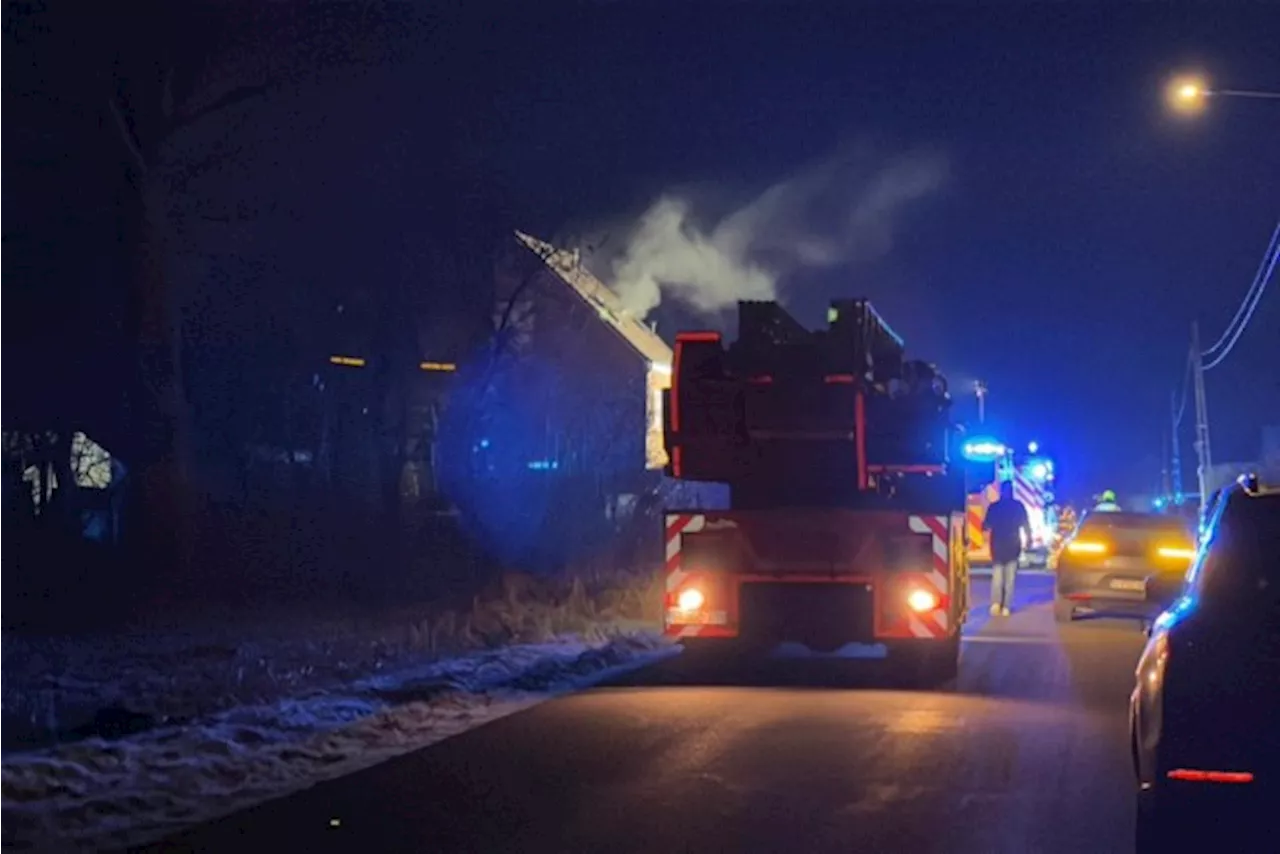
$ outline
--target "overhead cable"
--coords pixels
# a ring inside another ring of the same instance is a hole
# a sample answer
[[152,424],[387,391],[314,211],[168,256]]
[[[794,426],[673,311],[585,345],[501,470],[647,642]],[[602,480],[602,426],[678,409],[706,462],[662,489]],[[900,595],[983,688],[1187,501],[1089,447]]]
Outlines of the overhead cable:
[[1265,286],[1269,264],[1274,265],[1274,259],[1280,240],[1280,222],[1278,222],[1252,282],[1234,316],[1217,341],[1200,355],[1207,357],[1213,355],[1227,340],[1237,328],[1237,324],[1249,322],[1247,317],[1242,318],[1247,312],[1251,313],[1250,304],[1256,305],[1258,292]]
[[1230,353],[1247,327],[1273,275],[1280,253],[1274,243],[1271,248],[1270,258],[1266,259],[1266,267],[1244,315],[1224,349],[1214,357],[1212,361],[1203,365],[1202,370],[1210,370],[1221,364]]

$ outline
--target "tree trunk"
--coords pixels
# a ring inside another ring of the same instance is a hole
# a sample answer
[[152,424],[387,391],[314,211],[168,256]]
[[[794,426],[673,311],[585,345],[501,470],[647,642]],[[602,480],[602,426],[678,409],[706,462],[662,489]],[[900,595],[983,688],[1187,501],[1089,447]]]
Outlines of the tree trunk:
[[47,492],[48,504],[44,509],[48,524],[58,527],[63,533],[79,532],[79,506],[75,476],[71,466],[71,431],[60,428],[44,437],[43,451],[46,464],[42,466],[53,488]]
[[165,239],[163,195],[144,178],[146,190],[139,201],[133,314],[137,377],[129,409],[135,432],[135,475],[131,527],[139,581],[155,593],[169,592],[169,582],[189,572],[192,525],[189,478],[190,424],[182,379],[181,299],[164,273]]

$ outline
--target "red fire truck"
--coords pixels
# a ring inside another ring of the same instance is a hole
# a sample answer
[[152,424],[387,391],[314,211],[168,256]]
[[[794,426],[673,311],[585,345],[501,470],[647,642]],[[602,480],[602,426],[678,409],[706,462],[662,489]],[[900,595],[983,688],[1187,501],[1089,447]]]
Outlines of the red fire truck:
[[738,338],[728,346],[716,331],[678,334],[664,418],[670,477],[728,484],[731,498],[728,510],[668,510],[665,514],[665,631],[688,646],[764,651],[792,641],[817,652],[833,652],[851,643],[880,646],[891,662],[907,663],[929,679],[947,679],[957,672],[961,629],[968,609],[968,569],[964,539],[965,487],[963,473],[949,463],[949,447],[955,436],[945,379],[928,363],[906,359],[903,343],[865,299],[832,302],[826,329],[808,331],[775,302],[740,302]]

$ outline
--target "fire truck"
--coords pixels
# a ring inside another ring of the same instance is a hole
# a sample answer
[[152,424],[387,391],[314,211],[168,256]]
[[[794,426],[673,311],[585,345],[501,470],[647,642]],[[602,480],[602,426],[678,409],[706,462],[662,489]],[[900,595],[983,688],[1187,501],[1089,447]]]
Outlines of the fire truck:
[[931,364],[906,358],[904,344],[865,298],[832,302],[826,329],[807,330],[775,302],[739,302],[737,340],[727,344],[718,332],[682,332],[675,339],[671,386],[665,397],[664,425],[669,477],[729,485],[729,510],[673,509],[665,511],[665,632],[691,648],[765,652],[793,642],[815,653],[837,653],[850,644],[870,647],[893,662],[908,663],[923,677],[943,681],[957,673],[961,628],[968,611],[968,567],[964,543],[964,473],[949,462],[949,447],[956,435],[945,378]]

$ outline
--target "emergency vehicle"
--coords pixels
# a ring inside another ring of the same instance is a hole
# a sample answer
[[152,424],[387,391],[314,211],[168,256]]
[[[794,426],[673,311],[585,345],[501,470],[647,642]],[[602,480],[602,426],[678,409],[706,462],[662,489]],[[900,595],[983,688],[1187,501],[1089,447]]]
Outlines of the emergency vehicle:
[[768,652],[789,641],[815,652],[833,652],[849,644],[876,645],[891,662],[907,663],[927,679],[948,679],[957,673],[961,628],[968,611],[968,567],[964,547],[964,482],[962,472],[950,464],[948,446],[954,435],[946,382],[931,364],[906,359],[903,343],[865,299],[832,302],[826,329],[807,330],[775,302],[739,302],[739,337],[728,346],[717,331],[678,333],[664,418],[670,477],[728,484],[730,499],[728,510],[672,509],[665,511],[665,632],[691,648]]
[[980,475],[975,478],[973,465],[969,466],[970,478],[966,500],[966,530],[967,554],[971,564],[990,564],[990,547],[983,529],[987,508],[999,498],[1001,482],[1012,481],[1015,498],[1026,507],[1030,526],[1029,536],[1023,538],[1023,549],[1020,562],[1024,565],[1045,566],[1059,538],[1057,530],[1057,511],[1053,490],[1054,473],[1053,462],[1050,458],[1037,455],[1020,459],[1006,444],[984,439],[964,443],[964,453],[971,457],[978,454]]

